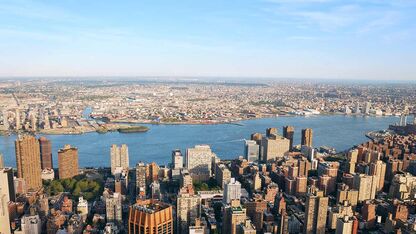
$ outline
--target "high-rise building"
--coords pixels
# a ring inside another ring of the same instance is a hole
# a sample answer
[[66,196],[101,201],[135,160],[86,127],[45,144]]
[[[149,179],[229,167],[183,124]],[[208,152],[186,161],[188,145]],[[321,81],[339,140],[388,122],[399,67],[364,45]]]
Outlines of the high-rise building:
[[354,189],[358,189],[358,200],[359,202],[364,201],[370,199],[374,199],[376,194],[377,189],[379,182],[377,176],[373,176],[362,174],[355,174],[354,177]]
[[242,223],[244,223],[247,218],[246,211],[246,209],[241,206],[240,201],[241,200],[233,200],[231,204],[227,205],[224,207],[223,216],[223,232],[221,233],[226,233],[237,234],[237,226]]
[[[0,186],[1,184],[0,188],[4,188],[4,191],[8,191],[9,200],[11,201],[15,201],[16,195],[15,196],[14,181],[13,168],[9,167],[5,168],[0,168]],[[7,187],[6,185],[7,183]]]
[[302,129],[301,144],[301,145],[305,145],[307,146],[312,147],[313,143],[313,133],[312,129],[308,128],[306,129]]
[[178,149],[172,151],[172,169],[182,169],[183,167],[183,157],[181,151]]
[[294,131],[294,127],[292,126],[284,126],[283,129],[283,137],[286,137],[284,138],[289,139],[290,143],[290,152],[293,148]]
[[8,203],[10,200],[10,192],[13,190],[14,193],[13,182],[10,186],[9,176],[7,171],[4,171],[7,169],[0,169],[0,233],[5,234],[9,234],[11,233],[10,222],[9,214]]
[[17,109],[15,111],[15,129],[16,131],[21,129],[21,122],[20,115],[20,111],[21,110]]
[[40,137],[39,140],[40,149],[41,161],[41,166],[42,170],[45,169],[51,169],[53,168],[52,153],[52,148],[51,141],[49,140],[45,137]]
[[336,222],[336,234],[352,234],[354,229],[354,222],[355,220],[353,216],[343,216],[345,217],[338,218]]
[[212,166],[213,162],[217,156],[211,150],[210,146],[206,145],[197,145],[193,148],[188,148],[186,154],[186,167],[191,175],[194,181],[206,181],[210,178],[212,170]]
[[114,193],[105,199],[106,203],[106,216],[107,222],[111,222],[116,223],[118,224],[122,222],[122,201],[121,194],[117,193]]
[[72,145],[65,145],[63,149],[62,147],[58,152],[58,158],[59,174],[59,178],[62,179],[71,178],[77,175],[78,175],[78,149],[75,147],[70,146]]
[[128,148],[126,144],[122,144],[120,147],[114,144],[111,147],[110,153],[111,161],[111,173],[114,175],[116,168],[120,167],[128,170],[129,166],[129,157]]
[[232,200],[236,200],[241,198],[241,183],[236,180],[234,179],[236,178],[231,178],[230,182],[225,184],[224,189],[223,202],[227,204],[231,203]]
[[0,152],[0,168],[4,168],[4,159],[2,154]]
[[261,160],[265,162],[279,158],[283,158],[289,151],[290,145],[290,140],[285,138],[281,136],[272,134],[270,137],[266,137],[262,138],[260,149]]
[[380,160],[377,160],[377,161],[370,164],[369,174],[377,177],[378,180],[377,191],[381,191],[383,189],[384,185],[385,178],[386,172],[386,163]]
[[146,165],[142,162],[140,162],[136,164],[136,195],[141,197],[145,197],[146,193]]
[[328,197],[324,197],[323,191],[320,191],[313,186],[308,188],[309,190],[306,197],[305,209],[305,213],[304,234],[312,234],[314,233],[319,234],[324,234],[325,232],[328,204]]
[[9,125],[8,116],[8,112],[7,110],[3,110],[2,114],[3,120],[3,129],[7,131],[8,129],[9,131]]
[[364,114],[368,115],[370,112],[371,107],[371,103],[370,102],[366,102],[366,103],[363,113],[364,111]]
[[40,155],[39,142],[34,136],[24,135],[15,141],[16,162],[17,166],[17,177],[24,179],[26,186],[27,190],[36,190],[42,187],[41,173],[41,166]]
[[188,230],[189,226],[191,226],[196,219],[200,218],[201,212],[201,196],[190,193],[180,193],[177,198],[177,208],[176,212],[177,220],[177,233],[186,233]]
[[128,234],[173,234],[174,230],[173,225],[173,218],[172,207],[168,204],[159,201],[148,199],[150,200],[137,200],[136,204],[132,205],[129,210],[128,229]]
[[227,167],[225,164],[219,163],[215,165],[215,177],[217,184],[218,185],[222,187],[220,188],[224,188],[224,185],[230,181],[231,179],[231,172]]
[[154,182],[158,181],[159,170],[159,166],[154,162],[151,163],[146,165],[146,181],[147,185],[149,185]]
[[259,154],[259,145],[255,142],[257,141],[250,140],[246,140],[245,143],[245,148],[244,155],[248,162],[254,162],[258,160]]

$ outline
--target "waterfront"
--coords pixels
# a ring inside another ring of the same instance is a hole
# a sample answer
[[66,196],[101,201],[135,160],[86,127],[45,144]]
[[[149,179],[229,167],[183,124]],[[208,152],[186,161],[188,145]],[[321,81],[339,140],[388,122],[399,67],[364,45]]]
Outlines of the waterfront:
[[[398,117],[374,117],[331,115],[333,116],[283,117],[249,120],[239,122],[242,126],[233,124],[203,125],[145,125],[150,127],[150,131],[143,133],[130,133],[126,134],[114,132],[104,134],[90,133],[79,135],[48,135],[47,137],[52,141],[54,166],[57,167],[57,150],[68,143],[79,148],[79,166],[84,167],[92,167],[109,166],[109,153],[111,144],[127,144],[129,148],[130,163],[131,167],[138,161],[150,162],[154,161],[160,164],[166,164],[170,162],[171,149],[180,148],[184,154],[186,148],[199,144],[209,144],[217,155],[223,159],[231,159],[243,154],[243,138],[249,138],[251,133],[258,132],[264,133],[267,127],[277,127],[280,134],[283,125],[291,125],[295,127],[295,144],[299,144],[301,128],[312,128],[314,132],[314,147],[325,145],[333,147],[340,151],[367,140],[365,133],[372,130],[387,129],[388,125],[398,121]],[[15,158],[14,141],[16,136],[0,136],[0,151],[4,156],[6,166],[15,167]]]

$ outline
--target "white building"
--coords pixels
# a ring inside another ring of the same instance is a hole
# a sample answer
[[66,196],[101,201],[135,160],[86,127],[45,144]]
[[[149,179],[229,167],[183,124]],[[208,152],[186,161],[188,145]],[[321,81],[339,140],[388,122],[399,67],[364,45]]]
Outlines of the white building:
[[259,158],[259,151],[260,147],[259,146],[256,142],[257,141],[250,140],[246,140],[245,143],[245,150],[244,155],[248,162],[253,162],[258,160]]
[[232,200],[239,199],[240,199],[241,195],[241,183],[235,180],[235,178],[231,178],[230,182],[226,184],[225,183],[224,189],[223,202],[229,204]]
[[204,181],[208,180],[211,176],[212,172],[212,166],[216,159],[216,154],[212,152],[210,146],[206,145],[197,145],[193,148],[188,148],[186,154],[186,167],[189,171],[194,181]]
[[77,212],[81,215],[83,220],[85,221],[88,215],[88,204],[87,200],[84,200],[82,196],[80,196],[78,201],[77,208]]

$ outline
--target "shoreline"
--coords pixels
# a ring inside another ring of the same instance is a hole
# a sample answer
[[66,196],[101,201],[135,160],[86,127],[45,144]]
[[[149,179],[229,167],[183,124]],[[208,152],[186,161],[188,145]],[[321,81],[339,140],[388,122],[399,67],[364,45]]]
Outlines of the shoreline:
[[[214,125],[221,125],[226,124],[240,126],[244,126],[245,124],[240,122],[255,120],[266,119],[276,119],[284,117],[288,118],[291,117],[302,117],[306,118],[315,117],[340,116],[353,117],[364,117],[362,118],[371,117],[379,118],[392,117],[398,117],[393,115],[385,115],[379,116],[375,115],[355,114],[347,114],[339,112],[339,113],[323,113],[315,115],[303,115],[287,114],[275,116],[271,115],[267,116],[256,117],[243,119],[223,121],[208,121],[202,122],[198,121],[176,122],[159,122],[151,121],[135,120],[131,120],[109,121],[109,126],[98,128],[91,127],[80,129],[55,129],[43,130],[35,132],[29,132],[22,131],[17,133],[14,131],[1,131],[0,136],[5,136],[16,135],[20,133],[30,133],[38,135],[81,135],[91,133],[105,134],[110,132],[129,133],[144,133],[150,130],[147,126],[147,130],[124,132],[119,130],[126,127],[129,128],[134,128],[139,126],[146,127],[145,125]],[[112,125],[119,125],[116,127],[110,125]]]

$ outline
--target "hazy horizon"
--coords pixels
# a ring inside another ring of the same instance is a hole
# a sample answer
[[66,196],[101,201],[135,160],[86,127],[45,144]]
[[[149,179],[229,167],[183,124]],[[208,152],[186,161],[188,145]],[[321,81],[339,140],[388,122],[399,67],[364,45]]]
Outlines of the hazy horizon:
[[356,80],[405,81],[416,80],[416,45],[416,2],[409,0],[353,0],[349,1],[333,0],[308,0],[174,1],[133,1],[113,2],[69,0],[59,1],[5,0],[0,2],[0,66],[0,80],[36,77],[54,78],[71,77],[170,77],[251,79]]

